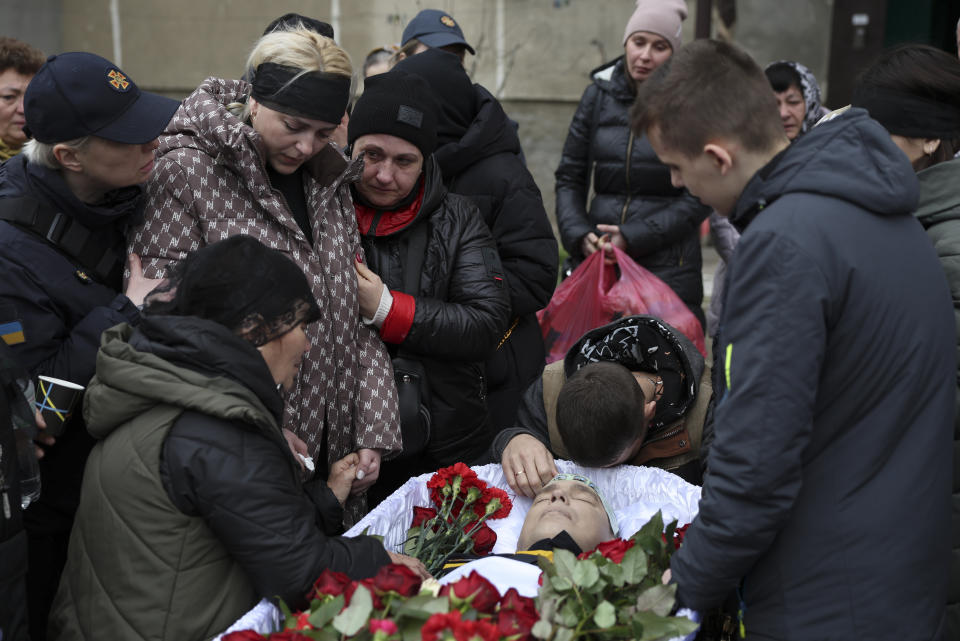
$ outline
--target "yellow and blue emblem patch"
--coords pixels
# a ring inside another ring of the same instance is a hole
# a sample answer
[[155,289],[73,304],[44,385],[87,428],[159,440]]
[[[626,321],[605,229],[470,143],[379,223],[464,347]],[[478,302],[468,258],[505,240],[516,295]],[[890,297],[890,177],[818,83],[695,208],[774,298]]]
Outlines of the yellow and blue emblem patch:
[[15,321],[0,323],[0,336],[6,344],[11,346],[25,342],[25,337],[23,327],[21,321]]

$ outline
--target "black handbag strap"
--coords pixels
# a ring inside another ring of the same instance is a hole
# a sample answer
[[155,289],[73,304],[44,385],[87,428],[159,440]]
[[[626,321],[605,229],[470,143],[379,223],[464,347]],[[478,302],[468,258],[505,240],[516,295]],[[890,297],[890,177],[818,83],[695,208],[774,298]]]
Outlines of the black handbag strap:
[[109,239],[84,226],[72,217],[47,206],[36,199],[28,196],[0,199],[0,219],[38,236],[65,255],[69,260],[83,268],[98,280],[105,283],[118,283],[122,277],[123,257],[112,248]]

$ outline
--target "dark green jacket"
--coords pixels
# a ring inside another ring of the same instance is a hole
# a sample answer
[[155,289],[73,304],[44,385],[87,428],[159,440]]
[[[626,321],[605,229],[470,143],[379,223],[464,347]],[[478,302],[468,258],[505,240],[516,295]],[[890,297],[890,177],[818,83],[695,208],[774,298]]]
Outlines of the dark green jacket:
[[960,639],[960,158],[931,167],[919,173],[920,187],[920,204],[915,214],[930,236],[947,277],[952,297],[957,328],[958,382],[957,404],[954,427],[954,447],[952,533],[951,579],[948,594],[948,610],[947,614],[948,638]]
[[300,486],[297,467],[278,425],[283,405],[266,365],[254,347],[215,323],[194,318],[146,316],[138,331],[122,324],[105,332],[95,375],[86,392],[84,414],[90,431],[98,440],[86,465],[79,511],[71,537],[69,558],[51,614],[51,639],[138,639],[165,640],[206,639],[220,633],[261,599],[278,595],[289,601],[301,598],[326,566],[356,578],[368,577],[389,560],[381,544],[367,536],[348,539],[326,536],[328,522],[314,493]]

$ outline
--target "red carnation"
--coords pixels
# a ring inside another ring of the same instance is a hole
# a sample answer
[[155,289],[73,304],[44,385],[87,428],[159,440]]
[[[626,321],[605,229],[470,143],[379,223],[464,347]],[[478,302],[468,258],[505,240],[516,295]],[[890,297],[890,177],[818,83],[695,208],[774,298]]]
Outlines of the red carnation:
[[442,637],[442,632],[447,629],[453,630],[461,620],[460,612],[457,609],[449,613],[439,613],[431,615],[425,622],[421,629],[421,637],[422,641],[439,641]]
[[327,569],[324,570],[314,584],[312,590],[308,595],[309,598],[321,598],[325,595],[336,596],[343,593],[351,583],[350,578],[345,574]]
[[442,489],[449,484],[449,479],[447,478],[439,472],[436,472],[427,483],[427,487],[430,491],[430,496],[432,501],[438,508],[442,505],[444,498],[442,494]]
[[381,567],[377,574],[373,578],[373,587],[381,593],[392,592],[404,596],[414,596],[418,591],[422,581],[418,575],[405,565],[393,564]]
[[265,637],[257,632],[252,630],[242,630],[225,634],[222,638],[223,641],[266,641]]
[[463,620],[453,625],[454,638],[458,641],[496,641],[500,639],[499,631],[495,625],[487,621],[482,620],[468,621]]
[[606,558],[615,563],[620,563],[627,551],[635,545],[633,540],[614,539],[610,541],[604,542],[599,544],[596,549]]
[[414,515],[411,527],[417,527],[437,516],[437,510],[433,508],[427,508],[414,505],[413,510]]
[[497,536],[495,532],[484,523],[471,537],[473,541],[473,553],[481,556],[489,554],[497,541]]
[[502,489],[495,487],[486,487],[484,491],[482,498],[475,506],[475,510],[478,515],[483,516],[489,504],[496,498],[499,504],[490,516],[491,519],[502,519],[509,515],[512,508],[512,503],[507,493]]
[[440,596],[452,595],[456,600],[467,603],[479,612],[492,613],[495,609],[500,600],[500,594],[494,585],[475,571],[471,571],[469,575],[451,584],[444,585],[439,592]]

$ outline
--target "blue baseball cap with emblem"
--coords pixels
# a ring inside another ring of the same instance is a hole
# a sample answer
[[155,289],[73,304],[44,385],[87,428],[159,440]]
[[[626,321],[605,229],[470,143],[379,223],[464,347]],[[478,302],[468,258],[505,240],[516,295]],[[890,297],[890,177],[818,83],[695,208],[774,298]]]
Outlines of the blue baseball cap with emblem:
[[169,122],[179,106],[179,102],[156,94],[141,91],[129,77],[110,61],[95,54],[84,52],[70,52],[49,57],[28,85],[24,96],[25,132],[39,142],[53,144],[92,135],[116,142],[130,144],[144,144],[157,138]]
[[443,11],[434,9],[423,9],[406,26],[402,35],[401,45],[405,45],[410,40],[415,38],[429,47],[437,48],[455,44],[462,44],[470,53],[475,55],[474,49],[467,43],[460,27],[449,14]]

